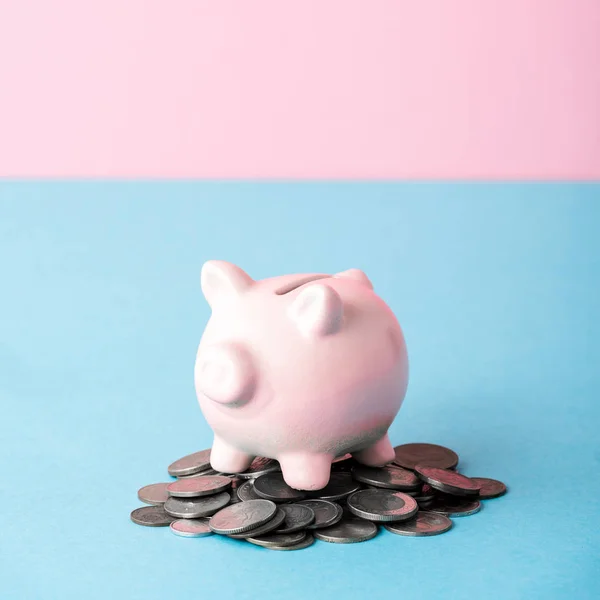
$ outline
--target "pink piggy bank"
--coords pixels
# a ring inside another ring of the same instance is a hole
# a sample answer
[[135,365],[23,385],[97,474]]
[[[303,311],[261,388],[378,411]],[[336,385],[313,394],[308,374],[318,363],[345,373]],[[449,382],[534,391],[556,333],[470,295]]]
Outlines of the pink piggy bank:
[[289,275],[256,281],[235,265],[220,261],[209,261],[204,264],[201,276],[202,290],[213,311],[201,339],[195,365],[195,385],[200,406],[215,435],[211,455],[211,466],[219,472],[235,473],[244,471],[256,455],[278,459],[286,484],[301,490],[314,490],[324,488],[329,481],[332,460],[347,453],[364,465],[381,466],[393,460],[394,453],[387,434],[405,396],[408,379],[408,361],[403,333],[392,311],[375,292],[367,276],[361,270],[353,269],[334,275],[317,274]]

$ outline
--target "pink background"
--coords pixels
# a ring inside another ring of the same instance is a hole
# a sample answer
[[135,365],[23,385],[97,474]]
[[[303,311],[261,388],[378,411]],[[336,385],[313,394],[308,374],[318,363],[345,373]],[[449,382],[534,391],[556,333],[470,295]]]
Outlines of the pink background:
[[0,175],[17,176],[285,177],[312,178],[556,178],[587,179],[600,177],[600,0],[386,0],[237,0],[175,1],[155,0],[54,1],[0,0]]

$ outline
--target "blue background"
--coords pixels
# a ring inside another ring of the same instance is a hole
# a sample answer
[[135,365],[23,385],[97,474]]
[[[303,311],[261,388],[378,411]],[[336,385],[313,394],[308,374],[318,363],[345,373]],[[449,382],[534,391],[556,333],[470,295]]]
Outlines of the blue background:
[[[600,346],[600,186],[587,185],[134,183],[2,183],[0,189],[0,453],[1,462],[0,597],[36,599],[295,598],[598,598],[600,594]],[[412,376],[405,404],[391,430],[391,442],[426,441],[447,445],[459,453],[465,474],[500,478],[511,487],[507,497],[486,502],[480,514],[456,520],[452,532],[435,538],[409,539],[383,532],[371,542],[343,547],[322,542],[302,552],[275,552],[221,538],[182,539],[167,530],[138,527],[129,521],[139,486],[167,479],[166,466],[180,456],[209,446],[212,438],[195,400],[192,373],[196,347],[210,313],[199,289],[200,266],[211,257],[237,262],[255,278],[298,272],[363,268],[402,323],[409,350]]]

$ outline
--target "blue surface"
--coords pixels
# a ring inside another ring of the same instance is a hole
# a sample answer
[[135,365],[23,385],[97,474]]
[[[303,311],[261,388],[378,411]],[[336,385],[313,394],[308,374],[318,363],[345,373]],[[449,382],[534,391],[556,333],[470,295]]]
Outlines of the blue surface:
[[[0,533],[0,599],[193,599],[408,598],[597,599],[600,595],[600,185],[251,184],[185,183],[5,183],[0,184],[0,491],[4,500]],[[478,515],[457,520],[450,534],[427,539],[404,538],[384,532],[368,543],[344,546],[321,543],[296,553],[274,552],[221,538],[181,539],[165,529],[141,528],[128,520],[140,486],[165,479],[167,464],[182,455],[209,446],[211,437],[194,397],[192,371],[196,347],[209,313],[199,288],[200,264],[211,257],[235,261],[256,278],[292,272],[364,269],[403,324],[412,365],[407,399],[391,431],[392,442],[429,441],[447,445],[459,452],[464,473],[499,478],[511,486],[508,496],[487,502]]]

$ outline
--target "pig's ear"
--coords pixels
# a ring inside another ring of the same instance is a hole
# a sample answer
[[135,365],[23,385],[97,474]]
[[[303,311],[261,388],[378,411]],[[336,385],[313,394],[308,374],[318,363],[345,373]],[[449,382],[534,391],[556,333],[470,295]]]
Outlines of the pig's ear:
[[253,284],[252,278],[241,269],[235,265],[224,261],[210,260],[203,265],[201,273],[201,286],[204,296],[211,307],[213,307],[223,299],[241,293]]
[[289,307],[289,314],[303,335],[308,336],[322,336],[334,333],[341,328],[343,316],[343,302],[337,292],[327,285],[319,284],[314,284],[308,286],[301,291]]
[[195,375],[197,389],[212,400],[221,404],[234,405],[242,405],[249,401],[253,395],[256,381],[255,376],[255,371],[250,354],[242,346],[234,344],[221,344],[206,348],[199,358]]
[[358,269],[353,268],[336,274],[334,276],[335,278],[346,279],[350,279],[358,282],[364,285],[372,290],[373,286],[371,282],[367,276],[364,272]]

